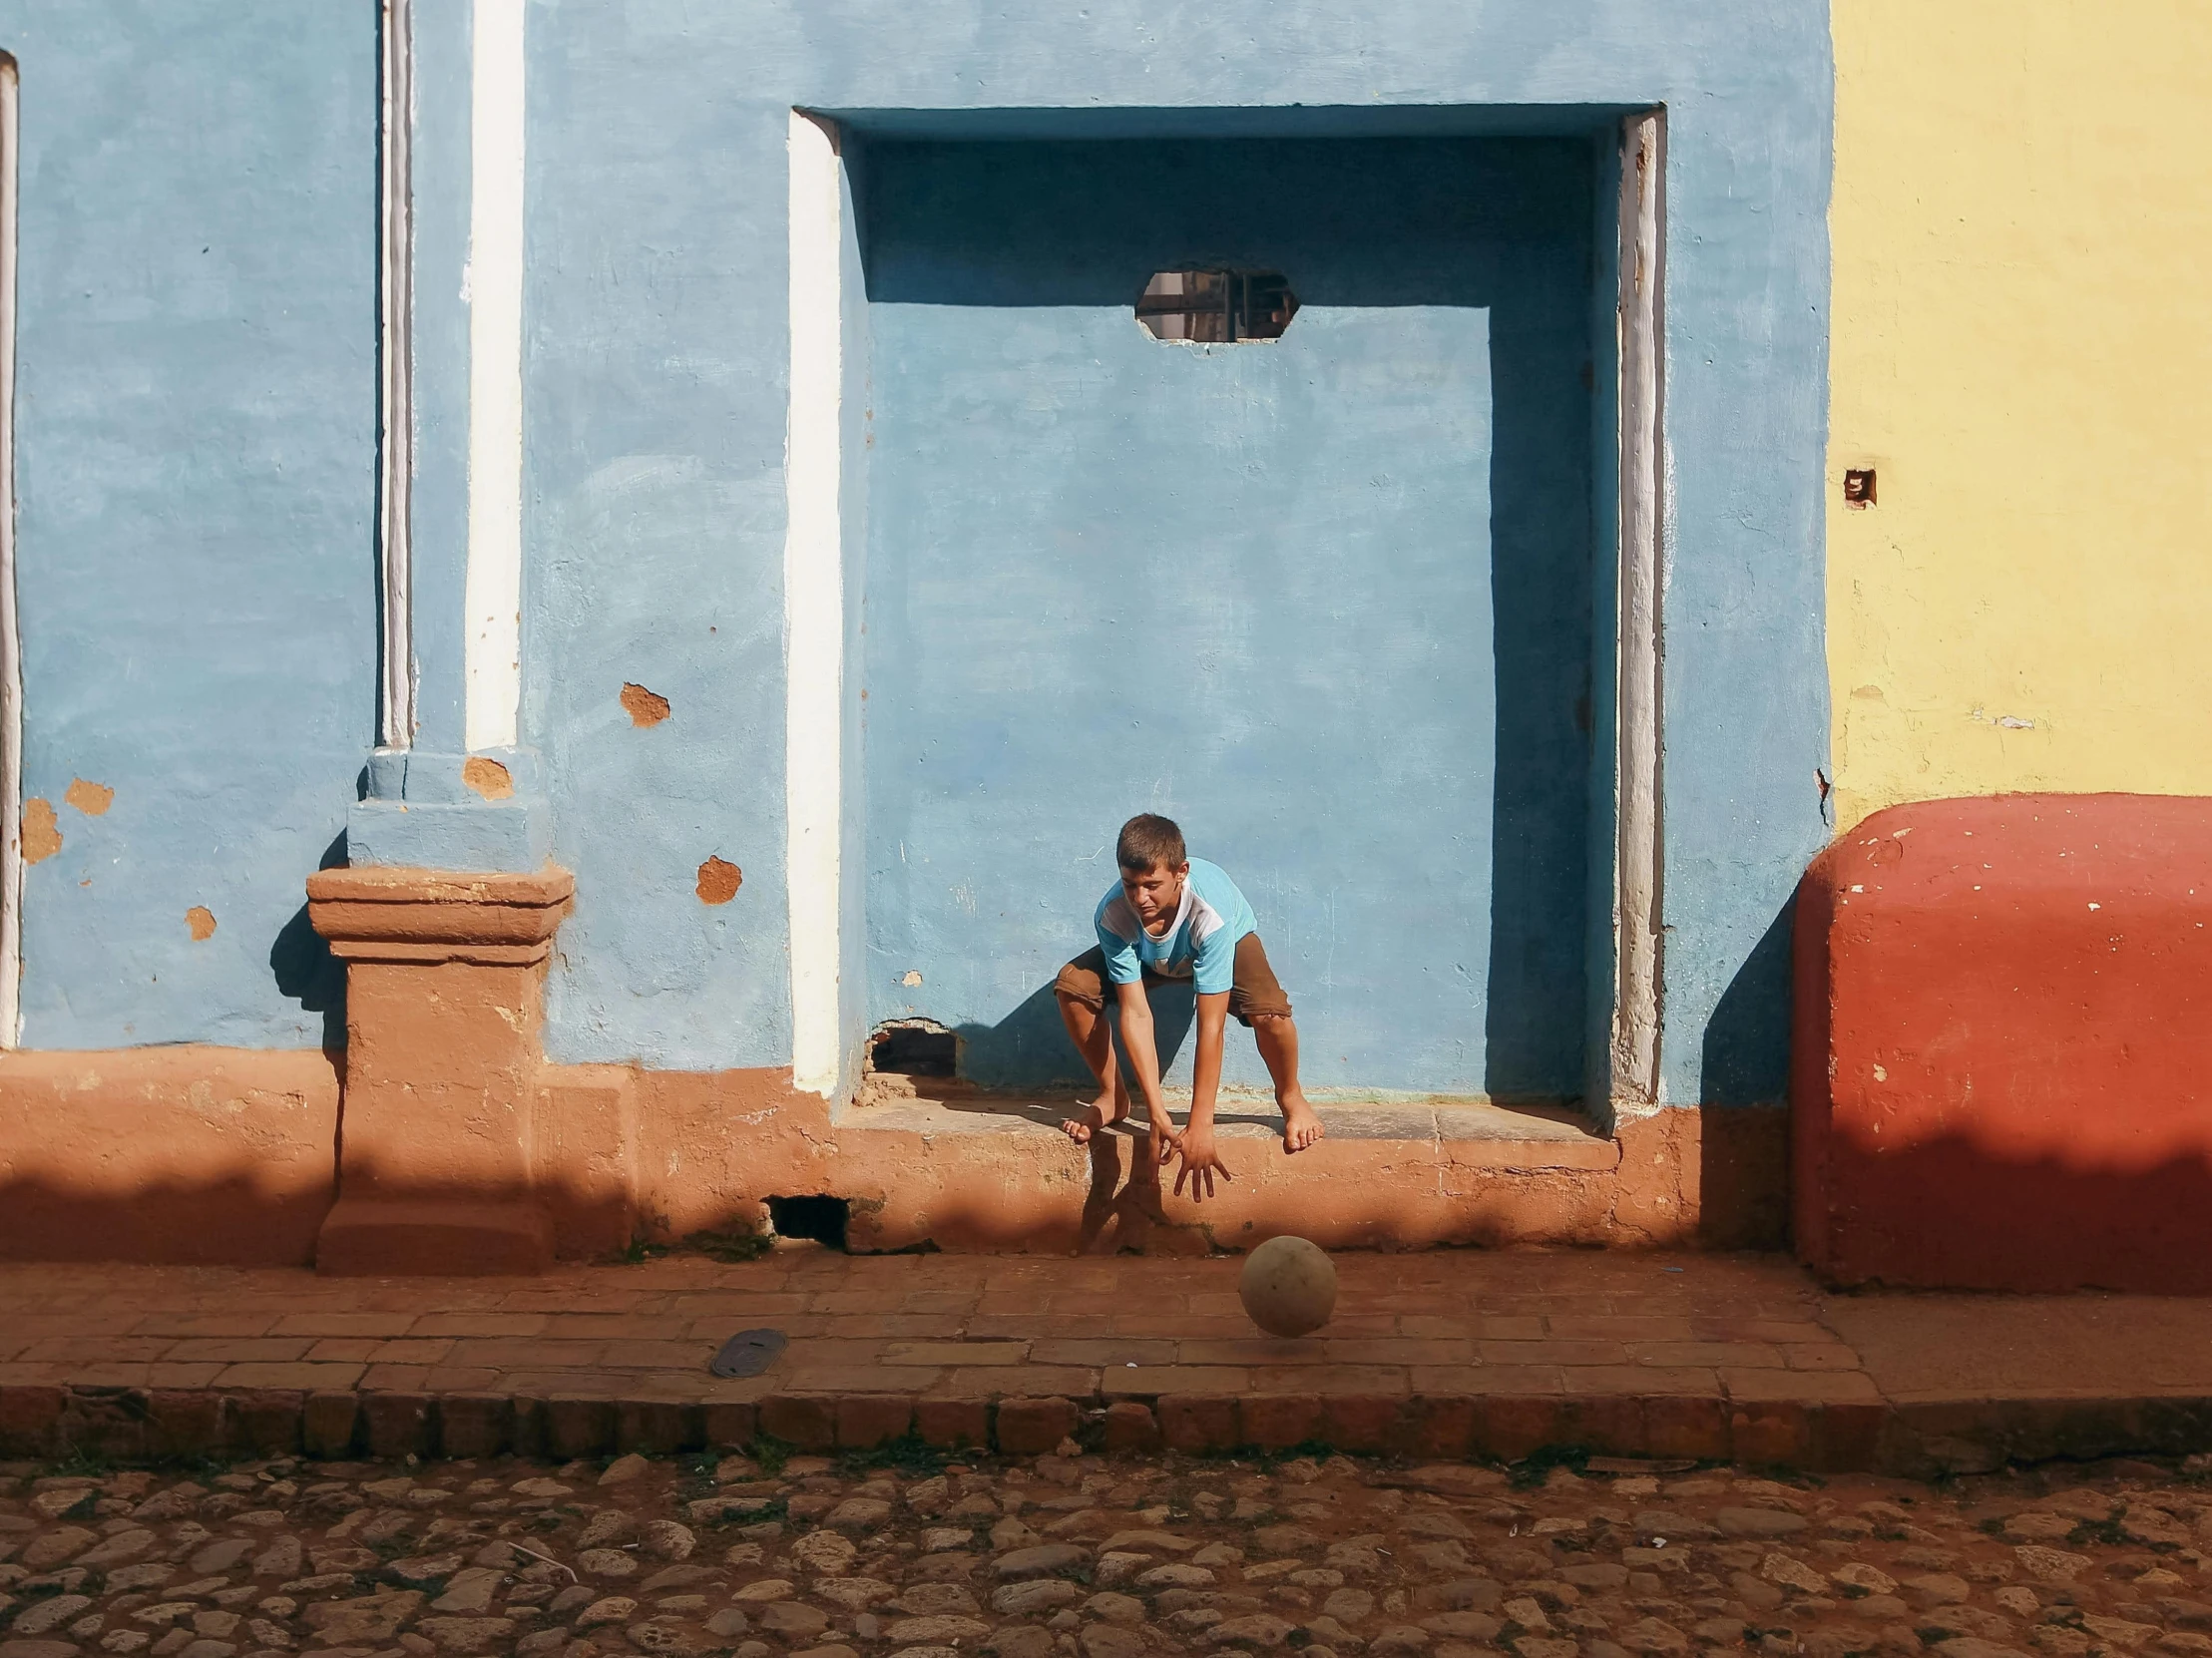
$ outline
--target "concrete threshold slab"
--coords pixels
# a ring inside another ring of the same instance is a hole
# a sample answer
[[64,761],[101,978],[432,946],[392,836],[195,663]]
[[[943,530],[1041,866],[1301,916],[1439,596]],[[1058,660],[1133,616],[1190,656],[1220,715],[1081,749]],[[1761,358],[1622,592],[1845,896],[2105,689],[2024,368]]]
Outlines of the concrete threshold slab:
[[[1316,1090],[1310,1095],[1330,1139],[1412,1141],[1448,1148],[1453,1161],[1474,1165],[1495,1161],[1519,1167],[1608,1167],[1618,1156],[1612,1140],[1568,1107],[1504,1104],[1487,1099],[1349,1090]],[[946,1134],[1059,1135],[1061,1123],[1088,1102],[1084,1094],[998,1091],[947,1078],[869,1077],[855,1100],[832,1113],[840,1132],[878,1130]],[[1223,1089],[1214,1118],[1219,1136],[1234,1139],[1268,1139],[1281,1135],[1281,1120],[1271,1095],[1261,1089]],[[1166,1102],[1175,1121],[1187,1119],[1188,1089],[1168,1089]],[[1131,1139],[1139,1131],[1124,1118],[1107,1131]]]

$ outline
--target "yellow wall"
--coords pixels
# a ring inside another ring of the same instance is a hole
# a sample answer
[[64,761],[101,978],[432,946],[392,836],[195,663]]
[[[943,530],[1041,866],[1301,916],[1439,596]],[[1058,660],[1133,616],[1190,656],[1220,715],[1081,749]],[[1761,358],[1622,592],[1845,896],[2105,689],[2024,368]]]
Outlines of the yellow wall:
[[[2212,0],[1834,0],[1837,106],[1829,520],[1830,648],[1839,826],[1898,800],[2025,789],[2212,793]],[[1879,505],[1860,512],[1841,505],[1842,471],[1861,465],[1878,469]]]

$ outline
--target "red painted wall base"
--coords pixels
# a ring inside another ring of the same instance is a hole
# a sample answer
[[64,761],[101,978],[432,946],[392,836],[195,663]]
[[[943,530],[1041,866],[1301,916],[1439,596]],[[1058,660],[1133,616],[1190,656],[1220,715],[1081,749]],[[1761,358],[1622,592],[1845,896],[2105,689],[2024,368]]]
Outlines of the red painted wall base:
[[2022,1290],[2092,1286],[2148,1292],[2212,1292],[2212,799],[2108,795],[2017,796],[1911,803],[1867,818],[1821,856],[1802,881],[1796,910],[1793,1068],[1793,1209],[1797,1250],[1809,1265],[1836,1281]]

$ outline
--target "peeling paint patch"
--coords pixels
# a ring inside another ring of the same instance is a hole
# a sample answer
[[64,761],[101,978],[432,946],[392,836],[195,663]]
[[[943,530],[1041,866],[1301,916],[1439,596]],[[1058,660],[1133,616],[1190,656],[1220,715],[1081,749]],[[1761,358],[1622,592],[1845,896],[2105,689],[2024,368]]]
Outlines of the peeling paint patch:
[[26,864],[35,864],[59,852],[63,845],[63,837],[59,831],[55,809],[49,800],[34,797],[25,802],[23,815],[22,848]]
[[479,756],[471,756],[464,762],[462,773],[464,783],[486,800],[498,800],[512,797],[515,792],[511,775],[507,768],[498,761]]
[[695,891],[700,901],[708,905],[719,905],[731,901],[741,885],[742,877],[739,867],[715,856],[711,856],[698,867]]
[[667,698],[634,682],[625,682],[620,695],[621,704],[631,717],[635,727],[649,728],[668,719],[672,707]]
[[910,970],[902,976],[900,983],[907,987],[919,987],[924,983],[923,976],[919,971]]
[[185,918],[191,938],[196,942],[203,942],[212,937],[217,930],[217,921],[211,910],[204,906],[194,906],[187,911]]
[[111,808],[116,791],[111,787],[77,777],[72,781],[64,795],[65,802],[86,815],[95,817],[104,815]]

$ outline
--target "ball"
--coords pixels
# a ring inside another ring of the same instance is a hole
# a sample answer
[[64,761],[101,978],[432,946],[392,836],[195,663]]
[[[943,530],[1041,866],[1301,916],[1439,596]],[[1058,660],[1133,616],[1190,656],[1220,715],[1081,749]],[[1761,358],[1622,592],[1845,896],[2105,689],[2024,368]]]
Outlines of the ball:
[[1278,1337],[1298,1337],[1319,1329],[1331,1320],[1337,1289],[1336,1271],[1327,1254],[1310,1240],[1282,1235],[1262,1243],[1248,1255],[1240,1276],[1239,1295],[1247,1314],[1261,1330]]

